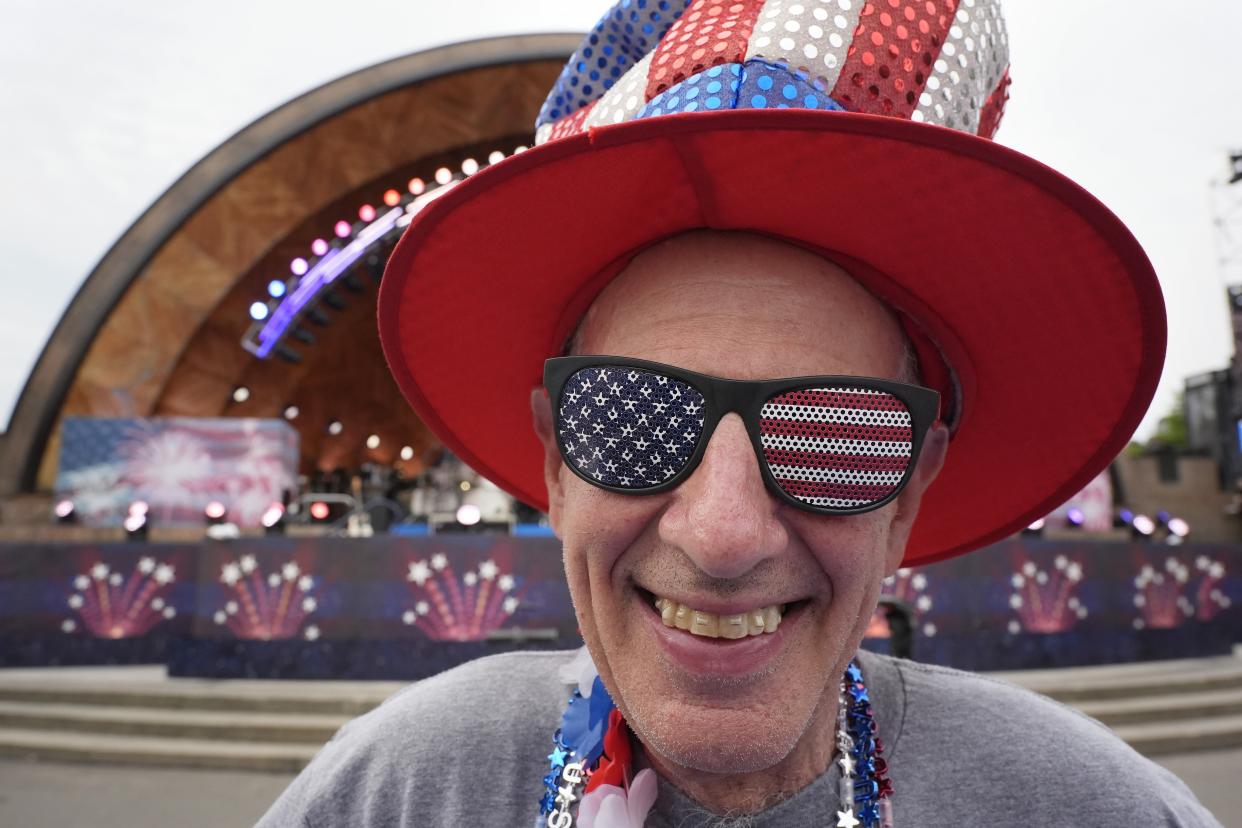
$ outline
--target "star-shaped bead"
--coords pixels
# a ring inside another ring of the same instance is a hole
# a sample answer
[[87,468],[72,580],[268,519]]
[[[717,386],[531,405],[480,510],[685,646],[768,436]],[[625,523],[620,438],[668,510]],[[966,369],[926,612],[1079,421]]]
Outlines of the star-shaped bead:
[[848,808],[837,812],[837,828],[856,828],[860,824],[858,820],[854,815],[852,808]]
[[563,766],[566,762],[568,752],[564,749],[558,747],[547,757],[553,766]]

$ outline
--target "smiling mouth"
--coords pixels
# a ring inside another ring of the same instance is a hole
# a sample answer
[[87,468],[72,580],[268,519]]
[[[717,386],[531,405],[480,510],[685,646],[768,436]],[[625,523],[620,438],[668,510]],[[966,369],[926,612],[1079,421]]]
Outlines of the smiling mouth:
[[681,629],[693,635],[708,638],[738,639],[772,633],[778,629],[785,612],[791,605],[777,604],[755,608],[742,613],[721,615],[696,609],[673,600],[648,594],[665,627]]

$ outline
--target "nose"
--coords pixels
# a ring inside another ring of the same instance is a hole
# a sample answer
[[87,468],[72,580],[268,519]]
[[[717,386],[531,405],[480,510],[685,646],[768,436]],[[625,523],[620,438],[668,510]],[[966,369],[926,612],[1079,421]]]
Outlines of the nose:
[[689,478],[674,490],[672,502],[661,518],[659,532],[663,541],[682,550],[705,575],[727,579],[743,576],[764,560],[778,554],[787,544],[786,528],[777,518],[778,501],[767,491],[762,478],[755,451],[740,417],[731,412],[723,417],[710,439],[702,460]]

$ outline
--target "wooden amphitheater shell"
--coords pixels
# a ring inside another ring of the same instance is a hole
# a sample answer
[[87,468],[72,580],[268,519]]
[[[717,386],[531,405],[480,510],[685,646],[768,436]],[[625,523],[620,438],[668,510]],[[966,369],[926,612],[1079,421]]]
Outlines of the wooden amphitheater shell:
[[[332,223],[418,174],[428,179],[439,166],[528,143],[541,102],[582,35],[554,34],[492,38],[437,48],[389,61],[343,77],[283,105],[236,134],[190,169],[127,230],[88,276],[54,330],[25,385],[0,448],[0,496],[45,491],[53,485],[59,451],[59,424],[65,416],[280,416],[286,404],[297,403],[304,459],[323,469],[370,460],[396,463],[400,444],[416,448],[415,467],[435,440],[403,403],[384,366],[374,322],[374,284],[364,296],[350,296],[299,364],[257,359],[241,347],[250,302],[265,297],[265,284],[296,256],[305,255],[312,238],[330,236]],[[327,436],[322,423],[338,416],[346,425],[342,435]],[[368,433],[388,435],[375,452],[363,446]],[[252,393],[245,402],[234,402],[232,390],[244,384]],[[366,417],[340,417],[342,407]]]

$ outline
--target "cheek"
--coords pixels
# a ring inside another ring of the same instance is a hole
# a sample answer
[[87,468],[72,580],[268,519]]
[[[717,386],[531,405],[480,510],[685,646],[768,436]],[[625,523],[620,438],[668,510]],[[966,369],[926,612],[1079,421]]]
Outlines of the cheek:
[[886,508],[861,515],[835,518],[826,521],[822,518],[803,521],[802,533],[820,566],[832,582],[834,593],[839,596],[878,589],[879,582],[884,576],[887,563],[891,525],[890,511]]
[[561,530],[566,573],[576,605],[585,606],[589,596],[609,589],[624,576],[624,556],[661,512],[665,497],[653,496],[623,495],[597,488],[569,473],[563,483],[564,497]]

